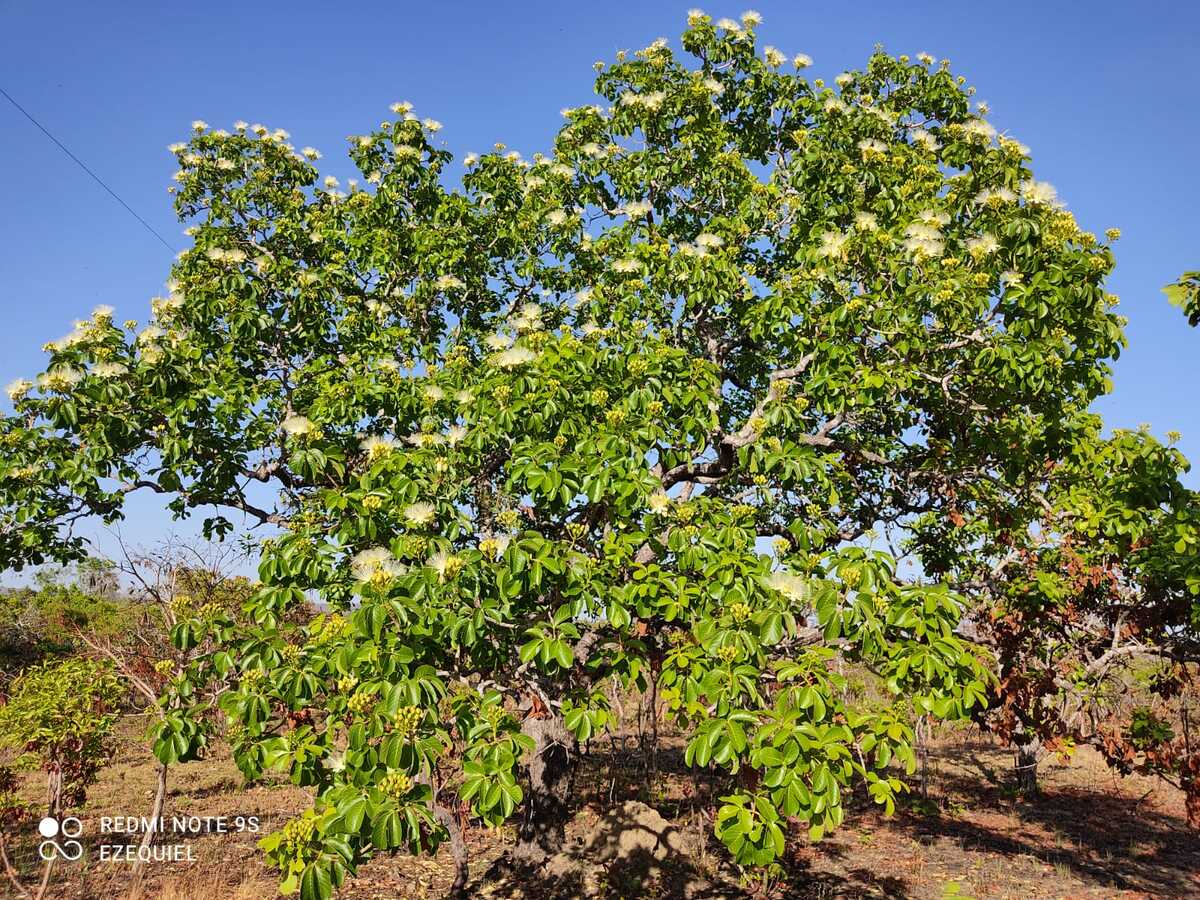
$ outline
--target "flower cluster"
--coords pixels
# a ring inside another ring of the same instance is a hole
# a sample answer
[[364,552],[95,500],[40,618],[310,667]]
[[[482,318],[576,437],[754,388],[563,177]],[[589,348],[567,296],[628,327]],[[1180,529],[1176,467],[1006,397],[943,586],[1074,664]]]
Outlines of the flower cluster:
[[354,556],[351,562],[351,570],[356,580],[363,584],[379,589],[387,587],[393,579],[403,574],[405,570],[403,564],[385,547],[375,547],[361,551]]

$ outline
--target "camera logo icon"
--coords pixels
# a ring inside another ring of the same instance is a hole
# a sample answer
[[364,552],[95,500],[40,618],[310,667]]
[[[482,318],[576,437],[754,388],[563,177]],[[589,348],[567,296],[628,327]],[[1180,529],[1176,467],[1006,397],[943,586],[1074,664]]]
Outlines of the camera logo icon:
[[[83,854],[83,845],[76,839],[83,833],[83,824],[78,817],[68,816],[60,821],[52,817],[45,817],[39,822],[38,831],[45,840],[39,844],[38,853],[42,860],[48,861],[60,857],[68,862],[78,860]],[[61,843],[56,838],[64,838]]]

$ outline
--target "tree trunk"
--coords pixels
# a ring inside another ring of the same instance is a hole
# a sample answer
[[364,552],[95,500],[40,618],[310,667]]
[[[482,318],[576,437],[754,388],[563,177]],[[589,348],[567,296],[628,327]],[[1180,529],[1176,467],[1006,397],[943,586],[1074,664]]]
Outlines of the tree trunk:
[[1037,737],[1027,738],[1027,743],[1018,743],[1016,747],[1015,772],[1017,788],[1021,795],[1027,797],[1034,797],[1038,792],[1038,767],[1042,754],[1041,742]]
[[163,815],[167,790],[168,765],[159,761],[157,768],[157,777],[156,790],[150,815],[151,827],[146,830],[139,845],[139,851],[132,867],[132,873],[135,889],[140,885],[144,868],[145,861],[143,857],[142,848],[149,849],[158,830],[158,820]]
[[433,810],[434,817],[447,830],[452,857],[455,863],[456,875],[448,895],[451,900],[462,900],[467,897],[466,889],[469,878],[469,855],[462,831],[453,813],[442,805],[434,805]]
[[929,747],[931,725],[930,716],[926,714],[918,718],[914,728],[920,772],[920,785],[922,800],[928,800],[928,788],[929,784],[928,771]]
[[525,800],[525,809],[518,830],[517,843],[512,855],[513,861],[525,865],[540,865],[548,857],[560,851],[565,843],[565,824],[569,815],[568,800],[570,777],[570,735],[563,726],[560,718],[553,716],[549,718],[526,718],[521,731],[534,739],[535,745],[528,764],[529,790]]

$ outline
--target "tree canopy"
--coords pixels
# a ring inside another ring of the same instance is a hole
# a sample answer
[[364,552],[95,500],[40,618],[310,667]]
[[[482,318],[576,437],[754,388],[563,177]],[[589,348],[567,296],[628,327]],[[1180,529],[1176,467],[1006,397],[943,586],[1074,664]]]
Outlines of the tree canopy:
[[[555,753],[606,726],[605,678],[658,686],[689,737],[687,763],[741,772],[741,788],[723,798],[715,829],[740,864],[767,865],[783,853],[787,817],[805,820],[814,839],[842,822],[844,793],[860,781],[889,810],[902,786],[888,764],[914,761],[908,713],[966,717],[998,689],[983,650],[957,634],[972,582],[1021,542],[1013,536],[1050,507],[1074,509],[1078,530],[1130,545],[1141,532],[1108,529],[1107,507],[1088,509],[1082,481],[1047,494],[1047,471],[1136,443],[1138,463],[1177,471],[1182,459],[1144,434],[1103,446],[1088,404],[1106,389],[1124,324],[1103,284],[1114,263],[1110,242],[1083,230],[1031,167],[1028,147],[995,130],[949,63],[877,52],[830,84],[803,75],[809,59],[759,45],[753,13],[736,22],[692,13],[679,55],[663,40],[597,68],[598,104],[567,109],[551,150],[528,159],[502,146],[465,158],[461,177],[435,136],[440,124],[396,103],[392,117],[349,143],[360,181],[321,178],[316,149],[295,150],[286,132],[240,122],[229,133],[198,122],[177,155],[176,207],[193,237],[143,328],[102,307],[53,344],[45,373],[9,387],[16,411],[0,423],[0,557],[10,568],[82,553],[73,524],[90,515],[116,521],[131,491],[159,491],[176,516],[201,511],[208,534],[227,534],[237,511],[280,530],[262,543],[261,584],[240,616],[208,608],[176,625],[177,645],[216,644],[172,683],[186,701],[155,744],[165,762],[191,758],[224,726],[247,776],[276,766],[315,790],[314,810],[263,843],[290,888],[323,897],[372,852],[433,847],[445,835],[444,804],[456,796],[492,825],[539,797],[519,836],[529,859],[557,847]],[[866,665],[882,679],[894,702],[868,709],[842,690],[835,659]],[[307,624],[285,616],[311,592],[328,610]]]

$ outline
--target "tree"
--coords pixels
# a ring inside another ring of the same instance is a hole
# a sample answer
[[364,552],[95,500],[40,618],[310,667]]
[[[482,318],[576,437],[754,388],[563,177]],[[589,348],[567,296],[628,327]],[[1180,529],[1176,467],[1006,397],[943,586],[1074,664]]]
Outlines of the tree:
[[[1200,787],[1188,776],[1194,755],[1186,736],[1167,729],[1146,741],[1152,719],[1181,719],[1179,705],[1200,661],[1200,498],[1180,482],[1188,464],[1179,451],[1154,439],[1145,429],[1101,436],[1098,416],[1083,416],[1078,439],[1063,458],[1047,465],[1042,477],[1029,485],[1027,505],[1008,505],[996,520],[940,536],[943,559],[955,559],[955,586],[975,599],[971,618],[980,638],[994,649],[999,679],[983,721],[1018,745],[1018,779],[1025,792],[1035,791],[1038,760],[1050,750],[1069,757],[1077,744],[1091,743],[1125,774],[1133,769],[1180,777],[1191,798],[1188,808],[1200,812]],[[1143,697],[1156,703],[1156,710],[1144,705]]]
[[[127,632],[134,616],[128,605],[105,596],[112,584],[111,562],[84,557],[76,566],[66,569],[46,567],[34,574],[35,586],[10,589],[0,593],[0,691],[6,690],[8,682],[29,666],[48,657],[70,655],[78,650],[77,635],[82,632],[107,638]],[[106,589],[99,596],[88,589],[89,584]]]
[[[10,566],[81,552],[72,526],[87,515],[116,520],[129,492],[157,491],[179,517],[204,507],[206,534],[227,534],[231,509],[281,531],[261,544],[260,581],[241,624],[221,610],[180,620],[173,635],[180,650],[214,642],[178,679],[179,723],[157,737],[174,761],[201,752],[216,694],[239,765],[249,777],[278,767],[315,791],[314,809],[263,842],[289,888],[321,898],[374,852],[430,849],[454,830],[451,803],[494,825],[522,810],[515,859],[533,864],[561,844],[571,746],[606,727],[603,679],[658,686],[688,738],[686,762],[739,775],[716,815],[716,830],[740,865],[767,866],[784,851],[788,818],[805,821],[814,840],[842,822],[844,792],[861,783],[889,812],[902,785],[889,763],[914,764],[908,707],[947,719],[970,714],[990,691],[988,666],[956,632],[965,601],[949,583],[981,543],[942,539],[988,528],[1084,436],[1080,413],[1104,390],[1123,335],[1102,281],[1114,265],[1109,245],[1081,229],[1030,167],[1027,147],[995,131],[946,62],[877,53],[830,85],[786,71],[782,52],[756,43],[757,15],[717,22],[692,13],[679,58],[663,40],[597,68],[601,105],[568,109],[551,153],[526,160],[503,147],[468,158],[460,187],[433,135],[441,126],[396,103],[393,117],[349,144],[363,183],[319,177],[314,149],[293,150],[286,132],[239,122],[230,133],[195,122],[193,139],[177,146],[176,206],[193,239],[140,333],[102,307],[50,350],[47,372],[10,388],[17,411],[0,425],[0,551]],[[838,658],[870,667],[897,700],[890,709],[860,709],[839,689]],[[286,618],[313,591],[329,609],[306,624]],[[909,537],[909,560],[882,548]]]
[[[1182,483],[1190,464],[1174,446],[1181,435],[1170,431],[1164,446],[1143,426],[1136,431],[1118,430],[1105,439],[1099,416],[1079,415],[1071,425],[1076,435],[1060,458],[1047,460],[1040,475],[1030,478],[1021,491],[1005,494],[966,529],[953,522],[926,532],[922,556],[930,572],[944,577],[973,600],[966,630],[994,650],[998,677],[988,709],[975,712],[982,722],[1016,743],[1018,784],[1025,793],[1036,792],[1038,763],[1052,750],[1069,757],[1078,744],[1093,744],[1122,775],[1134,770],[1163,777],[1185,790],[1190,821],[1200,825],[1200,754],[1190,744],[1188,715],[1200,659],[1200,497]],[[1187,272],[1164,290],[1194,326],[1197,273]]]
[[[213,651],[212,641],[189,641],[182,651],[171,644],[180,620],[212,617],[219,614],[235,621],[252,590],[252,583],[244,576],[231,574],[230,570],[245,559],[244,547],[225,543],[196,547],[171,536],[150,550],[130,548],[117,534],[122,559],[111,567],[129,578],[132,587],[129,605],[142,614],[126,617],[126,627],[118,634],[100,634],[78,627],[76,638],[96,655],[109,661],[114,671],[126,682],[136,700],[156,715],[154,752],[158,759],[155,791],[139,849],[149,848],[156,837],[165,806],[170,763],[183,756],[193,758],[203,751],[206,733],[181,710],[197,703],[185,679],[178,678],[192,660]],[[141,879],[145,857],[140,851],[131,868],[135,878]]]
[[[110,756],[110,735],[117,718],[121,692],[118,682],[106,665],[79,657],[32,666],[14,681],[9,698],[0,708],[0,746],[17,749],[19,763],[40,767],[47,775],[46,815],[58,821],[66,809],[83,804],[87,789]],[[23,819],[23,810],[16,804],[10,767],[0,767],[0,812],[7,827]],[[4,832],[0,830],[0,855],[10,880],[22,896],[30,895],[17,877],[6,852]],[[45,895],[57,856],[52,856],[45,862],[41,883],[35,895],[38,900]]]

